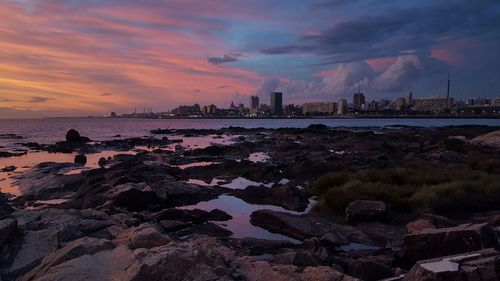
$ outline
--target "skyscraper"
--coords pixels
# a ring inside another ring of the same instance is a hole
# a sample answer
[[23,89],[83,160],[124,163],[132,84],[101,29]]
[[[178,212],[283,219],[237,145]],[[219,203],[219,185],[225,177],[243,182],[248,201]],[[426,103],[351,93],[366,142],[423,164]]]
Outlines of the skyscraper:
[[272,115],[282,115],[283,108],[282,93],[280,92],[272,92],[271,95],[271,106],[270,111]]
[[359,92],[358,93],[354,93],[353,98],[353,105],[355,109],[361,109],[363,105],[366,101],[365,102],[365,97],[363,93]]
[[250,102],[249,107],[251,115],[252,114],[254,114],[258,112],[259,102],[259,97],[257,96],[252,96],[254,95],[250,96]]

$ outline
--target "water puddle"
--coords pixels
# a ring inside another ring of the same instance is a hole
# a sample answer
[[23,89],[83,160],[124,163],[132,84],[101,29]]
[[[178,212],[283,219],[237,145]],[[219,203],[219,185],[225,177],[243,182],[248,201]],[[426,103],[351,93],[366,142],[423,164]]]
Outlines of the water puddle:
[[252,181],[242,177],[239,177],[228,183],[221,186],[232,189],[244,189],[250,186],[260,186],[262,185],[270,188],[271,187],[275,184],[273,183],[268,183],[266,184],[258,182]]
[[250,223],[250,216],[254,211],[266,209],[294,214],[304,214],[309,212],[315,204],[316,200],[311,200],[308,208],[303,212],[298,212],[290,211],[278,206],[270,205],[262,205],[250,204],[238,198],[228,195],[222,195],[217,198],[212,200],[198,203],[194,205],[179,207],[179,209],[185,209],[189,210],[198,209],[209,211],[215,209],[219,209],[226,212],[234,218],[224,222],[216,223],[233,232],[233,238],[239,238],[252,237],[252,238],[272,240],[284,240],[299,244],[300,241],[281,234],[272,233],[262,228],[255,226]]
[[199,162],[195,162],[187,164],[179,165],[175,166],[181,169],[185,169],[193,167],[200,167],[207,166],[215,164],[221,164],[218,162],[203,161]]

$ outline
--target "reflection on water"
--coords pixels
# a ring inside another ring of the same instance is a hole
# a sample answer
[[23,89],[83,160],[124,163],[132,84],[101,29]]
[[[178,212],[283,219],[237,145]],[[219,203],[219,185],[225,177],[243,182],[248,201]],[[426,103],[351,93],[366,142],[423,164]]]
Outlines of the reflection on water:
[[211,165],[215,164],[219,164],[219,162],[212,162],[206,161],[202,161],[200,162],[195,162],[187,164],[180,165],[176,166],[181,169],[186,169],[192,167],[208,166]]
[[[12,194],[17,196],[21,195],[19,188],[14,184],[15,180],[12,176],[18,175],[43,162],[68,163],[73,163],[77,153],[51,153],[43,151],[38,151],[36,152],[29,152],[26,154],[21,156],[6,158],[0,158],[0,168],[7,166],[16,166],[17,168],[14,172],[8,173],[4,172],[0,172],[0,192]],[[101,157],[107,158],[120,154],[136,154],[132,151],[104,151],[98,153],[90,154],[86,154],[87,160],[87,164],[84,166],[76,166],[66,168],[60,172],[65,175],[72,174],[78,174],[85,170],[99,168],[98,162]]]
[[181,209],[186,209],[190,210],[197,209],[208,211],[215,209],[219,209],[224,211],[231,215],[233,219],[218,224],[233,232],[233,237],[238,238],[251,237],[260,239],[277,240],[286,240],[291,241],[294,243],[301,243],[298,240],[279,234],[272,233],[266,230],[256,226],[253,226],[250,222],[250,216],[254,211],[266,209],[276,211],[285,212],[293,214],[303,214],[308,213],[315,203],[317,201],[311,200],[308,208],[303,212],[299,212],[289,211],[281,207],[270,205],[262,205],[250,204],[238,198],[227,195],[222,195],[215,199],[189,206],[178,207]]
[[228,183],[221,186],[232,189],[244,189],[250,186],[258,186],[262,185],[267,187],[271,187],[275,184],[271,182],[271,183],[266,184],[258,182],[252,181],[242,177],[239,177],[237,178]]

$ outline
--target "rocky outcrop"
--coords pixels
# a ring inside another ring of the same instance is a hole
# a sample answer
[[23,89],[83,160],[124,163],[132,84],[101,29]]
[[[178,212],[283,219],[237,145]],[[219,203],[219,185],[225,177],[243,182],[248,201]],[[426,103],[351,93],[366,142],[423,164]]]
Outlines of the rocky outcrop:
[[309,203],[308,196],[303,192],[295,187],[292,187],[284,185],[276,185],[270,188],[263,186],[250,186],[242,190],[234,190],[232,193],[237,197],[247,202],[252,204],[273,205],[280,206],[286,209],[296,211],[304,211],[308,207]]
[[347,223],[352,223],[377,220],[384,219],[386,215],[387,209],[386,211],[386,206],[383,202],[379,201],[363,200],[357,200],[352,202],[347,206],[345,214]]
[[82,137],[78,131],[74,129],[70,129],[66,134],[66,141],[69,142],[89,142],[90,140],[90,139],[86,137]]
[[374,243],[367,235],[362,232],[357,230],[353,227],[337,224],[323,217],[316,217],[308,215],[295,215],[287,213],[268,210],[260,210],[251,214],[251,223],[275,233],[279,233],[300,240],[302,240],[313,237],[321,237],[327,234],[335,235],[334,244],[341,245],[349,244],[353,242],[358,243]]
[[491,281],[500,280],[500,254],[497,250],[491,249],[487,249],[479,251],[464,253],[457,255],[443,257],[427,260],[419,261],[403,279],[403,281],[441,281],[448,280],[471,281]]
[[417,231],[404,237],[404,245],[402,251],[402,256],[410,262],[415,262],[420,260],[472,251],[478,250],[495,246],[497,242],[492,229],[486,222],[479,224],[465,224],[454,227],[434,229],[430,228]]

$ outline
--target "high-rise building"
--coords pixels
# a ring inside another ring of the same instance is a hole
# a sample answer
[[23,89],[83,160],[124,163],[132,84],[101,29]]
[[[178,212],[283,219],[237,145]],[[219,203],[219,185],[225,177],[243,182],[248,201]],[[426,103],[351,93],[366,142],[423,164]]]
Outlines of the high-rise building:
[[413,105],[414,100],[413,99],[413,94],[410,90],[407,94],[406,92],[405,99],[404,97],[406,104],[406,105],[410,106]]
[[363,93],[359,92],[358,93],[354,93],[353,98],[353,105],[355,109],[361,109],[365,103],[365,97]]
[[283,96],[281,92],[272,92],[271,95],[271,106],[270,111],[272,115],[282,115],[283,109]]
[[347,113],[347,105],[348,103],[346,99],[340,99],[338,103],[337,111],[337,115],[346,115]]
[[250,113],[252,114],[256,114],[258,112],[259,104],[259,97],[257,96],[252,96],[254,95],[250,96],[250,101],[249,105]]
[[429,97],[417,99],[415,101],[415,110],[420,111],[425,111],[440,112],[442,111],[451,109],[453,106],[453,98],[440,96],[436,96],[438,97]]

